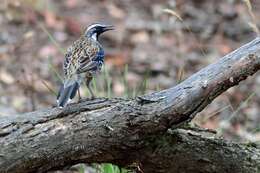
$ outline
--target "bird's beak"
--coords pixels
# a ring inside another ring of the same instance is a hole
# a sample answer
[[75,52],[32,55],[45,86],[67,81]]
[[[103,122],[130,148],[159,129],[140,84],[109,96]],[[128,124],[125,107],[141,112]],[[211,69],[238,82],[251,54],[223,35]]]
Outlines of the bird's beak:
[[114,30],[115,29],[114,26],[110,25],[106,25],[106,27],[105,25],[103,31],[106,32],[104,31]]

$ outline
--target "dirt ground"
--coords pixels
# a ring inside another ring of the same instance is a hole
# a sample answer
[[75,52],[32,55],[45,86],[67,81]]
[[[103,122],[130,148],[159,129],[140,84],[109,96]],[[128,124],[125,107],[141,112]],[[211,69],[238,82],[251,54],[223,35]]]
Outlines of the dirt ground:
[[[174,86],[208,64],[215,62],[221,57],[256,37],[256,29],[253,24],[260,25],[260,1],[252,0],[252,10],[255,20],[252,16],[245,1],[227,0],[144,0],[126,0],[122,1],[116,0],[87,0],[2,0],[0,8],[0,117],[20,112],[25,112],[52,106],[56,103],[55,93],[59,87],[60,81],[58,73],[62,76],[62,63],[64,55],[64,51],[84,30],[89,24],[96,22],[102,22],[114,25],[117,29],[104,34],[100,39],[106,51],[106,71],[96,79],[96,92],[98,96],[109,96],[108,91],[113,96],[132,97],[136,95]],[[238,141],[260,142],[260,72],[220,96],[202,112],[197,116],[194,122],[204,127],[215,129],[227,139]],[[163,12],[164,8],[174,10],[182,19]],[[85,86],[81,90],[85,98],[89,96]]]

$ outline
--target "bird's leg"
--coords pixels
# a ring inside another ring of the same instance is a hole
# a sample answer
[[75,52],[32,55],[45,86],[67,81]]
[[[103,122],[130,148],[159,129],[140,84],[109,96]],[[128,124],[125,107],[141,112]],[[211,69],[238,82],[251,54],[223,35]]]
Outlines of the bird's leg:
[[90,86],[90,82],[88,85],[89,86],[87,86],[91,95],[91,99],[95,99],[95,96]]
[[78,96],[78,102],[82,101],[81,100],[81,98],[80,89],[77,90]]
[[86,81],[86,85],[91,95],[91,99],[95,99],[95,96],[91,88],[90,84],[93,77],[87,77]]

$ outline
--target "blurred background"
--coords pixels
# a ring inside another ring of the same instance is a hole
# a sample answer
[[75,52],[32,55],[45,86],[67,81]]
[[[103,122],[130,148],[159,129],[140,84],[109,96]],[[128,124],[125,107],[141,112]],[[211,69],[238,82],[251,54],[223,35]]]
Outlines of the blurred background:
[[[93,86],[96,93],[99,97],[134,97],[138,95],[172,87],[207,65],[216,61],[221,57],[251,40],[257,36],[260,17],[260,1],[252,0],[250,4],[248,0],[141,0],[137,1],[133,0],[98,0],[1,0],[0,13],[0,116],[5,116],[53,106],[56,102],[56,93],[62,80],[62,63],[67,47],[75,41],[89,24],[96,22],[102,22],[114,25],[116,30],[103,34],[100,39],[106,52],[105,67],[102,72],[95,80]],[[229,90],[220,96],[195,118],[194,122],[203,127],[215,129],[228,140],[247,142],[260,142],[260,77],[259,72],[257,74]],[[85,86],[81,90],[81,95],[88,98],[89,94]]]

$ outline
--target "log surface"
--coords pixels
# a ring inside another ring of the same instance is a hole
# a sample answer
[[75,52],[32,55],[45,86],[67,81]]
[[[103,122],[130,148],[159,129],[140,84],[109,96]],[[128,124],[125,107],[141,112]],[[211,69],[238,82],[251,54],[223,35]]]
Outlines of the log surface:
[[138,152],[134,152],[135,155],[131,158],[136,158],[141,164],[143,172],[178,173],[260,173],[260,150],[249,144],[239,144],[219,139],[216,135],[196,130],[179,129],[175,129],[161,136],[156,136],[149,138],[148,142],[145,148],[144,148]]

